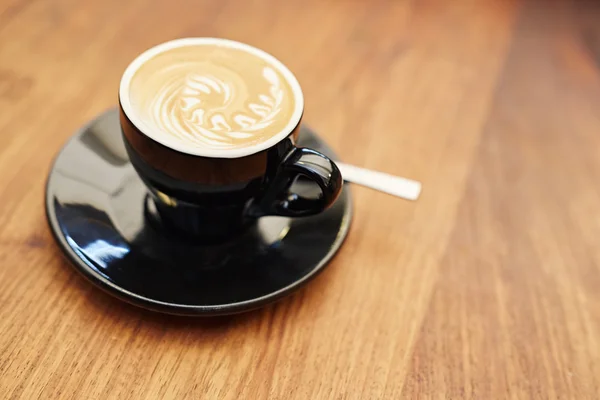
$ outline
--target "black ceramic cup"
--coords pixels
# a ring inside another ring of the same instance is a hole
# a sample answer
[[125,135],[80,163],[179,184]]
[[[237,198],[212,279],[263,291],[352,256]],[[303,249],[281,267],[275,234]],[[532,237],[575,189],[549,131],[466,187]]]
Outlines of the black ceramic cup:
[[[242,232],[260,217],[267,216],[305,217],[319,213],[331,206],[340,193],[342,186],[342,177],[334,162],[324,155],[314,150],[296,146],[303,112],[303,96],[297,80],[285,66],[273,57],[251,46],[222,39],[200,38],[187,38],[164,43],[144,52],[129,65],[122,78],[119,92],[120,122],[125,145],[132,165],[148,188],[162,227],[174,232],[206,239],[223,239]],[[186,146],[172,141],[168,136],[148,127],[132,105],[129,86],[133,75],[151,57],[178,46],[209,42],[235,46],[252,51],[267,59],[286,77],[293,89],[296,107],[289,124],[283,131],[258,144],[235,150],[215,152]],[[320,196],[308,198],[290,191],[292,184],[300,177],[318,186]]]

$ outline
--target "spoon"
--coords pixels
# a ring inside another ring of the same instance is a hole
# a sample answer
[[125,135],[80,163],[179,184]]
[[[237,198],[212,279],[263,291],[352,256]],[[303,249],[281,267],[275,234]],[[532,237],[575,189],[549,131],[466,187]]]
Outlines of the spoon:
[[422,186],[420,182],[405,178],[396,176],[343,163],[336,161],[336,164],[341,172],[344,181],[350,182],[364,186],[402,198],[409,200],[415,200],[419,197]]

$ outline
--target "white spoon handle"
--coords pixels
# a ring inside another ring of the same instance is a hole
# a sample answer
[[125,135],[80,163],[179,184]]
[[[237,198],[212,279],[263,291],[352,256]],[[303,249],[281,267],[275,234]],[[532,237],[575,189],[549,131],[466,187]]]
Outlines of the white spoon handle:
[[344,181],[355,183],[409,200],[416,200],[420,194],[422,186],[420,182],[392,175],[346,164],[336,161],[336,164],[340,170]]

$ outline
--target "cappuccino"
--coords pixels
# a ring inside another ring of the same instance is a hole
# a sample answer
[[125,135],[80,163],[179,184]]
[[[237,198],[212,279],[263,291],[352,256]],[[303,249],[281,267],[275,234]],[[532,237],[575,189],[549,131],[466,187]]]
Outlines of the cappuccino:
[[224,153],[234,150],[251,149],[274,138],[278,140],[291,132],[299,122],[303,106],[302,94],[296,78],[281,62],[259,49],[240,43],[224,39],[197,38],[176,40],[150,49],[131,64],[125,74],[121,86],[120,97],[126,113],[139,128],[155,140],[181,151],[193,153],[211,152]]

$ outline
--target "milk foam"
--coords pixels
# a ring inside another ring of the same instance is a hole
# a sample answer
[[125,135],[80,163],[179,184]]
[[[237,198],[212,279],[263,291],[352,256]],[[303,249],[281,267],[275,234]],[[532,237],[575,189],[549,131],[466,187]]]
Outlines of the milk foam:
[[187,149],[216,150],[225,150],[245,148],[264,142],[289,128],[294,119],[299,119],[297,102],[301,101],[277,64],[242,49],[211,45],[197,45],[174,48],[158,54],[142,63],[134,73],[129,86],[129,96],[133,110],[146,126],[171,141],[175,141]]
[[[280,114],[284,93],[281,87],[279,78],[271,67],[264,67],[263,76],[269,83],[268,92],[259,93],[246,101],[247,108],[227,108],[232,104],[235,97],[242,95],[242,88],[212,75],[203,75],[192,71],[181,80],[167,82],[157,91],[156,96],[150,104],[147,117],[159,128],[175,136],[181,141],[193,146],[219,148],[229,148],[239,146],[260,136],[260,131],[270,126]],[[203,98],[210,95],[219,97],[220,102],[216,104],[208,104]]]

